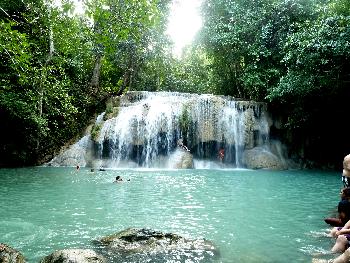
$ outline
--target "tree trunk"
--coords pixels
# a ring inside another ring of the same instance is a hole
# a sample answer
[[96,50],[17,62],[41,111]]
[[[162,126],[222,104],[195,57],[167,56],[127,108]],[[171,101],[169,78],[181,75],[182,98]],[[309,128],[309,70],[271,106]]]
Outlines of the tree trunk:
[[99,81],[101,69],[102,56],[103,55],[99,54],[96,56],[95,63],[91,80],[90,84],[91,92],[93,95],[97,95],[97,94],[99,90]]
[[[40,79],[38,94],[39,94],[38,105],[38,109],[39,117],[42,117],[43,111],[44,88],[47,75],[47,67],[48,65],[51,61],[54,54],[55,49],[54,48],[53,31],[51,27],[50,26],[49,45],[49,52],[46,60],[41,70],[41,81]],[[38,137],[37,139],[36,146],[38,151],[40,145],[40,141]]]
[[49,52],[46,60],[43,66],[41,75],[41,79],[39,87],[39,92],[38,90],[39,96],[38,106],[39,116],[41,117],[43,112],[43,108],[44,88],[44,83],[46,79],[47,69],[46,69],[48,65],[51,61],[54,53],[54,49],[53,32],[52,28],[50,28],[49,43]]
[[130,60],[129,66],[125,72],[123,76],[123,81],[122,85],[119,90],[117,94],[117,96],[119,96],[123,94],[123,91],[127,88],[125,87],[129,87],[129,90],[131,90],[134,74],[135,74],[137,65],[134,63],[134,59],[132,57]]

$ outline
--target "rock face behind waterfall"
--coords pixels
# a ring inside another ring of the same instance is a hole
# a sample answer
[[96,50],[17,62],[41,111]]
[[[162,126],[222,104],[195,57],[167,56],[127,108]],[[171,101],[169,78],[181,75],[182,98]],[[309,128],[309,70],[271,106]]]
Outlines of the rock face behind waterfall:
[[[117,99],[111,98],[107,105],[106,113],[98,117],[92,132],[86,135],[85,140],[79,142],[79,146],[72,146],[69,150],[53,159],[49,164],[54,166],[73,165],[75,155],[81,166],[128,167],[185,168],[196,168],[196,160],[204,160],[210,162],[217,162],[226,167],[245,167],[268,168],[284,167],[283,152],[274,150],[270,143],[269,132],[271,123],[265,104],[251,101],[236,101],[232,97],[162,92],[155,93],[147,92],[130,92]],[[180,161],[176,158],[177,142],[180,138],[190,150],[190,154],[183,154]],[[259,153],[259,160],[263,160],[261,164],[257,164],[253,153]],[[219,161],[218,152],[223,150],[225,154],[223,159]],[[265,148],[265,152],[257,151],[261,148]]]
[[278,157],[269,151],[263,148],[259,147],[255,147],[254,149],[248,150],[245,151],[243,157],[243,162],[246,164],[247,168],[254,169],[258,169],[267,168],[271,169],[278,170],[286,169],[287,167],[285,163],[281,161]]

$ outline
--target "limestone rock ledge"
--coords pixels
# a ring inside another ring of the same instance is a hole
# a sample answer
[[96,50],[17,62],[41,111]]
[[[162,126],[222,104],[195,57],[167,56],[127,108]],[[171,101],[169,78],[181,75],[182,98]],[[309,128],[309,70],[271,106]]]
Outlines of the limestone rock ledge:
[[283,170],[288,168],[286,163],[274,154],[269,151],[266,150],[262,147],[255,147],[255,148],[248,150],[244,151],[243,158],[243,162],[245,166],[249,169],[264,169],[279,170]]
[[170,157],[170,161],[173,162],[172,168],[177,169],[190,169],[194,168],[193,157],[193,155],[189,152],[181,149],[177,149],[179,150],[176,150],[172,157],[171,159]]

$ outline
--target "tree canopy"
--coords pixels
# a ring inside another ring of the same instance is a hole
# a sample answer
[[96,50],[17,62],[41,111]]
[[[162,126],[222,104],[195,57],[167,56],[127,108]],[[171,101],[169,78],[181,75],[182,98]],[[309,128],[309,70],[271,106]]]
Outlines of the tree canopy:
[[[271,135],[280,137],[291,146],[291,152],[305,158],[323,162],[340,160],[350,145],[344,142],[346,136],[345,131],[334,132],[346,118],[350,76],[350,2],[345,0],[203,0],[202,9],[203,26],[192,45],[185,48],[182,58],[172,56],[172,42],[166,34],[167,20],[171,0],[90,0],[84,1],[85,13],[76,14],[73,0],[62,0],[60,6],[49,0],[27,0],[19,1],[3,0],[0,5],[0,115],[2,122],[0,142],[0,166],[37,164],[46,160],[65,143],[81,134],[93,115],[103,109],[105,101],[110,95],[120,95],[128,90],[173,91],[200,93],[211,93],[267,102],[276,119],[280,120],[281,128]],[[321,157],[330,151],[338,152],[332,157]]]

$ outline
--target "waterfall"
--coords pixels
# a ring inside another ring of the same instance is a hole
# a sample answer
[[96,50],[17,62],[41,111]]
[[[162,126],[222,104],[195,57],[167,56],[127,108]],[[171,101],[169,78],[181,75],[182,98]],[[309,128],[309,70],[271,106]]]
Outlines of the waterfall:
[[[106,119],[107,112],[98,116],[95,124],[100,126],[98,134],[91,144],[91,153],[85,156],[92,156],[92,160],[87,160],[86,163],[92,166],[100,166],[113,168],[130,167],[163,168],[173,168],[173,163],[180,157],[178,143],[180,139],[189,150],[186,155],[193,158],[194,168],[246,167],[244,157],[248,150],[269,145],[269,120],[267,116],[266,105],[262,103],[235,100],[231,97],[167,92],[129,92],[119,98],[117,105],[113,105],[117,114]],[[218,158],[222,151],[222,158]]]

